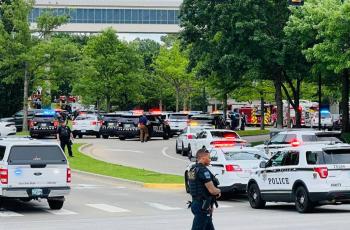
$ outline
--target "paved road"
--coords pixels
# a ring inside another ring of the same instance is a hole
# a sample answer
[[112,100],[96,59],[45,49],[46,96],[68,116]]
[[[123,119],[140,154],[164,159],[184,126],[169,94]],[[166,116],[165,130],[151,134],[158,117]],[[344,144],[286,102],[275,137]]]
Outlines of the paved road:
[[[73,173],[72,193],[68,196],[63,211],[51,211],[45,201],[40,202],[32,201],[27,203],[16,201],[7,201],[3,209],[0,213],[0,229],[32,230],[45,229],[91,230],[102,229],[161,230],[168,229],[174,230],[183,229],[190,229],[192,216],[185,204],[189,197],[183,191],[171,190],[152,190],[143,188],[136,184],[121,182],[117,180],[98,177],[77,173]],[[350,206],[326,206],[318,209],[312,214],[298,214],[292,205],[283,204],[281,205],[271,204],[264,210],[254,210],[250,208],[248,203],[244,197],[235,197],[232,199],[219,202],[220,208],[215,211],[214,220],[217,229],[225,230],[238,228],[243,230],[264,229],[284,229],[288,230],[307,229],[327,230],[332,229],[348,229],[350,221],[347,219],[350,213]]]

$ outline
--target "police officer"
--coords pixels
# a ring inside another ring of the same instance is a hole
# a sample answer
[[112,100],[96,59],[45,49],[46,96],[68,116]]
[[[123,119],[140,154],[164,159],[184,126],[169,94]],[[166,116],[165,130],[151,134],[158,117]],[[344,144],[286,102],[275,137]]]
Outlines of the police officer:
[[149,137],[149,133],[148,128],[147,126],[149,122],[145,114],[143,114],[139,119],[139,125],[138,125],[140,129],[140,140],[143,144],[143,142],[147,142]]
[[71,157],[73,157],[72,148],[72,142],[73,136],[71,131],[69,127],[67,125],[66,127],[66,122],[65,120],[61,120],[61,125],[57,130],[57,138],[60,142],[60,145],[63,151],[65,151],[65,146],[67,146],[69,155]]
[[200,149],[196,154],[197,159],[197,163],[191,168],[188,174],[190,193],[192,197],[191,210],[194,216],[192,230],[214,230],[213,221],[212,223],[213,203],[207,206],[207,201],[213,198],[218,198],[222,195],[220,189],[216,188],[214,183],[216,179],[213,175],[207,168],[211,161],[210,157],[210,153],[205,149]]

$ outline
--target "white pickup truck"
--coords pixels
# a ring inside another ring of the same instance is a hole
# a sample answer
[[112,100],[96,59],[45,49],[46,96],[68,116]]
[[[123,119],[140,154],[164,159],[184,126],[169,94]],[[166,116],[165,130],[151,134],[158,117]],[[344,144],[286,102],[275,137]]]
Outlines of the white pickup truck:
[[53,142],[40,142],[36,140],[32,140],[27,138],[4,138],[0,140],[0,201],[4,198],[13,198],[28,201],[46,198],[51,209],[62,209],[65,200],[65,196],[69,194],[70,190],[71,176],[71,171],[68,165],[67,159],[59,145]]

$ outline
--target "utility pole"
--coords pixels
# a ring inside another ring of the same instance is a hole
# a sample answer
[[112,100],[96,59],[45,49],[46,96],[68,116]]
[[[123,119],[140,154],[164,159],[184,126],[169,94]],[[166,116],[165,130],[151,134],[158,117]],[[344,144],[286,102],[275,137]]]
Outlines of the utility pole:
[[322,87],[322,83],[321,74],[319,74],[318,79],[318,97],[319,95],[318,101],[319,105],[318,116],[319,120],[318,118],[318,128],[320,131],[322,127],[321,126],[321,111],[322,95],[322,91],[321,93]]

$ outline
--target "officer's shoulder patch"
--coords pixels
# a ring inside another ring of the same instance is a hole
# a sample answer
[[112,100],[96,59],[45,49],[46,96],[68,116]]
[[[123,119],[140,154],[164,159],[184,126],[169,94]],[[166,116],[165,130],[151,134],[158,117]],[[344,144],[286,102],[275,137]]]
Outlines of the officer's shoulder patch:
[[204,172],[204,175],[206,179],[211,179],[211,175],[210,175],[209,171],[205,171],[207,172]]

